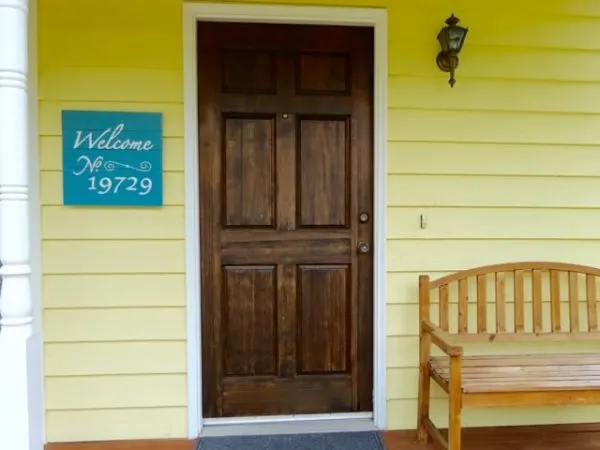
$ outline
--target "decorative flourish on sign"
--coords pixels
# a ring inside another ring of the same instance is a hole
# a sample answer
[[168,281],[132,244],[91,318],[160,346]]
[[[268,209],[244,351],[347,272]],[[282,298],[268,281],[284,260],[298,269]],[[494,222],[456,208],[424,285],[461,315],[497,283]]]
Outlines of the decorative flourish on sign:
[[104,163],[104,169],[108,171],[114,171],[118,165],[120,167],[129,169],[134,170],[140,172],[149,172],[152,167],[151,163],[148,161],[142,161],[139,165],[139,167],[135,167],[131,165],[121,163],[114,161],[108,161]]
[[108,172],[112,172],[118,167],[129,169],[139,172],[149,172],[152,168],[152,164],[148,161],[143,161],[139,163],[139,168],[132,165],[110,160],[105,162],[103,157],[98,157],[93,160],[89,156],[82,155],[77,160],[78,164],[83,161],[83,167],[78,170],[73,170],[74,175],[78,176],[87,171],[94,173],[103,168]]

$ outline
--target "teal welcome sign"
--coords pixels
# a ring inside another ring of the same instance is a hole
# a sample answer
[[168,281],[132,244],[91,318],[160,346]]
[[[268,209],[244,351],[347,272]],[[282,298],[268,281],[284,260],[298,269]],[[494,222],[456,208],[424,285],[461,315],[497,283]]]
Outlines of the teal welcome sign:
[[162,113],[90,111],[63,111],[62,116],[63,150],[63,201],[65,205],[122,206],[161,206],[163,202],[162,153],[163,149],[162,136]]

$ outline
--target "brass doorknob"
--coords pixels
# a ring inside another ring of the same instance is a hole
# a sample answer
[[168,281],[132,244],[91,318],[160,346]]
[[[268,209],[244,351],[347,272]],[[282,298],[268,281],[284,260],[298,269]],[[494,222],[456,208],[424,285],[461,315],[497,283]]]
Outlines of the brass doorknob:
[[369,253],[370,249],[370,247],[368,243],[364,242],[359,242],[358,246],[357,247],[359,253],[361,253],[366,254],[364,253]]

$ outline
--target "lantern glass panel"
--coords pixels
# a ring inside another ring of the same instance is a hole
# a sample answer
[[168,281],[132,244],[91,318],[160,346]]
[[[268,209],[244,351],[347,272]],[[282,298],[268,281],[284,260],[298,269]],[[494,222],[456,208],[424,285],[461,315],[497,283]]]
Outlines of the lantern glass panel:
[[441,50],[445,52],[449,50],[448,27],[444,27],[439,33],[437,38],[440,44]]
[[448,50],[456,52],[460,52],[462,48],[466,35],[467,29],[457,26],[448,27]]

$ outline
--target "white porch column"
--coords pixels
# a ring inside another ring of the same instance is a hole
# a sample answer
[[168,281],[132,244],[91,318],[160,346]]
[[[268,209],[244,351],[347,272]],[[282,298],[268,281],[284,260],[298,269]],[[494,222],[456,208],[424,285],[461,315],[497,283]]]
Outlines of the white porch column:
[[0,302],[0,450],[42,450],[33,448],[31,411],[29,385],[32,369],[28,356],[33,323],[29,275],[30,271],[28,181],[28,98],[27,94],[28,28],[28,0],[0,0],[0,248],[1,276]]

